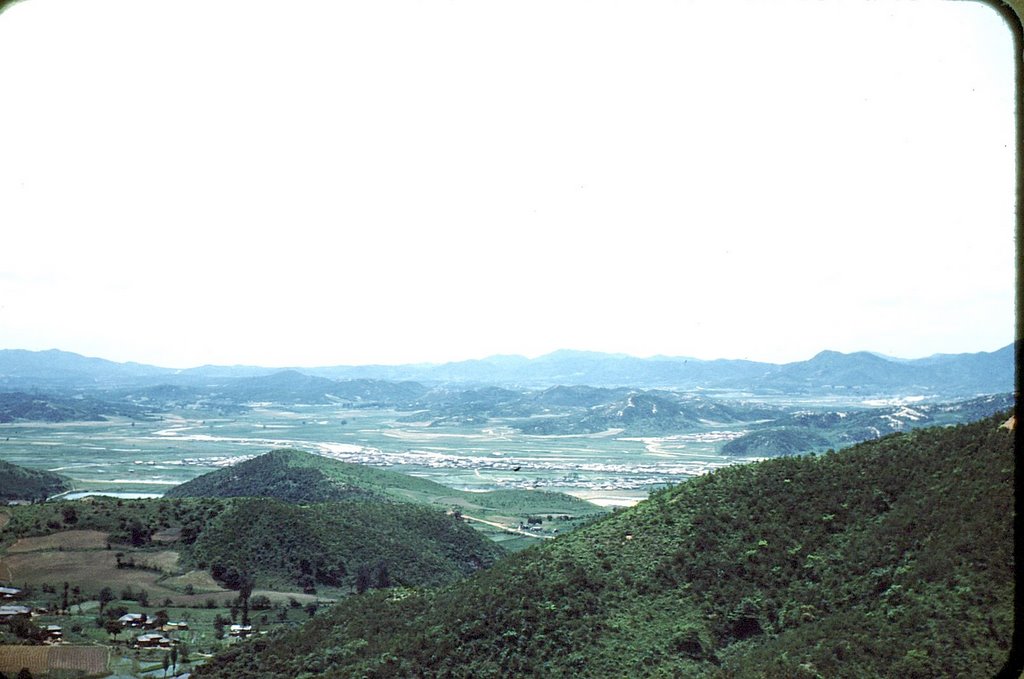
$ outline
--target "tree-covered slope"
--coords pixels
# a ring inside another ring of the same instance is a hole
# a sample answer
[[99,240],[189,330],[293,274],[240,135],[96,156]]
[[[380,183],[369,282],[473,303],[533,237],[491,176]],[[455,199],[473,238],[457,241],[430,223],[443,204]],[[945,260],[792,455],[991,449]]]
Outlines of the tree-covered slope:
[[564,514],[575,516],[604,513],[603,508],[565,494],[527,490],[508,490],[477,493],[456,490],[429,480],[395,472],[336,460],[292,449],[280,449],[230,467],[208,473],[169,490],[164,497],[271,497],[294,503],[316,503],[348,499],[391,500],[459,508],[465,511],[493,512]]
[[38,501],[70,489],[72,485],[71,480],[64,476],[49,471],[29,469],[0,459],[0,503],[18,500]]
[[65,396],[61,395],[17,392],[2,392],[0,396],[0,423],[7,423],[19,421],[65,422],[70,421],[103,421],[112,416],[141,417],[146,414],[143,410],[131,404],[107,402],[84,396]]
[[0,529],[0,548],[20,538],[35,537],[70,530],[97,530],[108,534],[110,543],[134,554],[150,549],[178,551],[182,568],[207,570],[227,587],[238,588],[241,576],[248,576],[259,588],[300,589],[311,590],[323,587],[338,589],[357,588],[362,569],[371,577],[370,586],[378,586],[382,572],[388,575],[389,585],[430,586],[452,582],[491,564],[505,551],[453,516],[437,508],[401,503],[349,501],[299,506],[267,498],[172,498],[127,500],[97,497],[81,501],[52,502],[9,509],[8,523]]
[[347,463],[337,462],[291,449],[282,449],[270,452],[239,464],[202,475],[167,491],[164,497],[273,497],[287,502],[300,503],[325,502],[359,497],[368,498],[380,497],[380,488],[372,469]]
[[766,456],[789,455],[811,451],[828,449],[832,445],[830,440],[810,429],[780,428],[776,429],[756,430],[732,440],[723,445],[722,452],[727,455],[746,456]]
[[297,631],[236,646],[196,673],[205,677],[495,676],[920,677],[989,677],[1008,657],[1013,619],[1014,433],[1000,426],[1006,415],[963,426],[915,430],[821,456],[787,457],[722,469],[679,485],[569,535],[503,559],[492,568],[455,585],[434,591],[378,593],[350,598]]
[[371,573],[376,584],[384,573],[392,585],[418,586],[447,584],[491,564],[505,551],[460,521],[434,508],[398,503],[337,502],[317,505],[296,506],[265,498],[237,499],[224,511],[205,525],[187,552],[191,561],[222,579],[230,569],[255,575],[263,586],[277,582],[296,584],[308,589],[321,585],[356,588],[360,571]]

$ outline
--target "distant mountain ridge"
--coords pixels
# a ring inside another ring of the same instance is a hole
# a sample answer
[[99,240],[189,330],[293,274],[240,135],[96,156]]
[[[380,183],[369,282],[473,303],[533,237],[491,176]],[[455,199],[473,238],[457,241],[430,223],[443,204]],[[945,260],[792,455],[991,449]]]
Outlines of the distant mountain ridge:
[[[867,352],[843,353],[825,350],[808,360],[782,364],[727,359],[705,360],[681,357],[636,358],[628,355],[561,350],[531,360],[520,356],[501,356],[441,364],[338,366],[292,369],[304,377],[290,374],[290,388],[300,397],[314,388],[322,398],[340,385],[357,380],[404,382],[411,398],[421,397],[425,385],[449,384],[514,386],[536,388],[564,385],[587,385],[595,387],[628,387],[737,390],[764,393],[811,393],[869,394],[898,392],[958,396],[1012,392],[1015,367],[1015,344],[990,352],[937,355],[921,359],[894,359]],[[86,389],[171,385],[250,387],[257,401],[263,380],[284,369],[249,366],[205,366],[182,371],[134,363],[118,363],[61,351],[0,350],[0,390],[63,388]],[[317,384],[309,378],[322,378],[326,381]],[[273,379],[282,383],[287,379],[279,375]]]

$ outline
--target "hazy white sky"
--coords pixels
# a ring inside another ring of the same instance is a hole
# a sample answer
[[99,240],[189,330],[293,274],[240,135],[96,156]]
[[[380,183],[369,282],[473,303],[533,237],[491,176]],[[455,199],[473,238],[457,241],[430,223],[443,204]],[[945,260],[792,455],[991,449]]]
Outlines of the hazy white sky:
[[766,2],[582,0],[481,0],[309,2],[26,0],[0,16],[0,348],[53,349],[175,367],[214,363],[309,365],[443,361],[506,353],[537,355],[559,348],[784,362],[805,359],[822,349],[877,351],[902,357],[996,349],[1014,340],[1014,218],[1013,58],[1010,32],[992,8],[975,2]]

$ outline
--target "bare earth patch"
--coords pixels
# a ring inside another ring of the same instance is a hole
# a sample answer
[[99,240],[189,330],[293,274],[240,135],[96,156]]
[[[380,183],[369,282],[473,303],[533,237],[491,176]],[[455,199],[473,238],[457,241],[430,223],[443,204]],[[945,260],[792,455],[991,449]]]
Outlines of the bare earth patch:
[[196,592],[222,592],[226,591],[215,581],[208,571],[202,570],[193,570],[178,576],[169,578],[165,582],[170,586],[181,588],[191,585]]
[[151,537],[151,541],[161,543],[177,541],[181,535],[181,527],[175,527],[173,528],[165,528],[154,533]]
[[254,590],[253,595],[260,595],[267,596],[271,601],[275,605],[287,604],[293,598],[297,601],[302,604],[314,602],[319,600],[320,602],[328,601],[315,595],[295,592],[284,592],[269,590]]
[[21,538],[8,548],[8,553],[18,553],[58,549],[73,550],[106,549],[109,533],[91,530],[72,530],[55,533],[41,537]]
[[10,522],[11,516],[9,512],[5,511],[0,511],[0,529],[2,529]]
[[149,568],[155,569],[165,573],[172,573],[176,572],[180,555],[175,551],[165,550],[158,552],[136,552],[131,555],[136,565]]
[[35,585],[67,581],[80,584],[86,592],[96,591],[115,582],[120,586],[130,585],[135,588],[146,588],[154,598],[158,593],[161,598],[175,593],[159,585],[157,581],[162,575],[157,572],[139,569],[117,569],[114,551],[103,550],[74,552],[64,551],[38,551],[10,554],[0,557],[0,573],[9,573],[10,581]]

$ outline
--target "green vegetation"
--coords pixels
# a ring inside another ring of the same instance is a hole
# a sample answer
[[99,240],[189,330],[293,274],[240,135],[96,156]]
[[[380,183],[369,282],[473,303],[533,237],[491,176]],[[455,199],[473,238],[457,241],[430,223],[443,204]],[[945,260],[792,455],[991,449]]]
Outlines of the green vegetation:
[[824,451],[832,446],[831,440],[809,429],[781,428],[754,431],[727,442],[722,448],[723,454],[739,456],[764,456],[789,455],[814,451]]
[[433,505],[502,520],[507,524],[525,522],[528,516],[535,514],[569,515],[574,519],[602,514],[605,510],[583,500],[559,493],[524,490],[508,490],[474,493],[456,490],[429,480],[367,466],[344,462],[291,449],[280,449],[230,467],[206,474],[169,490],[164,497],[271,497],[293,503],[313,503],[352,499],[404,502]]
[[87,530],[100,531],[109,534],[109,543],[135,547],[146,547],[154,544],[154,537],[160,530],[171,536],[163,544],[179,541],[187,544],[197,536],[206,523],[225,509],[227,501],[214,499],[158,500],[126,500],[103,497],[91,497],[82,500],[56,502],[11,508],[9,522],[0,532],[0,546],[4,546],[19,538],[44,536],[67,530]]
[[[393,584],[415,586],[449,583],[491,563],[505,551],[456,518],[436,508],[385,502],[342,502],[300,507],[265,498],[192,498],[126,501],[107,498],[92,498],[87,500],[11,508],[7,525],[0,532],[0,545],[9,546],[15,539],[46,536],[73,530],[89,537],[89,549],[102,549],[103,539],[110,547],[95,561],[112,561],[118,571],[153,570],[163,573],[158,583],[194,568],[209,571],[217,582],[230,589],[240,589],[244,580],[253,580],[261,588],[314,592],[323,585],[340,594],[356,589],[358,570],[364,566],[376,572],[386,568]],[[72,548],[60,547],[70,565]],[[39,551],[40,563],[52,553]],[[99,582],[81,583],[97,590]],[[177,553],[179,558],[170,562],[166,555]],[[162,590],[160,596],[180,593]],[[84,531],[100,532],[98,537]]]
[[39,501],[72,488],[71,480],[64,476],[46,471],[30,469],[4,461],[0,459],[0,503],[5,503],[13,501]]
[[823,456],[789,457],[725,468],[665,490],[629,510],[618,512],[564,537],[522,551],[457,584],[439,590],[375,592],[347,599],[298,629],[234,646],[196,672],[203,677],[495,676],[920,677],[993,675],[1008,657],[1013,619],[1014,435],[1000,426],[1006,415],[968,425],[898,434]]
[[504,551],[461,522],[436,509],[406,504],[342,502],[299,507],[264,498],[235,500],[203,528],[189,550],[189,560],[202,568],[211,568],[215,577],[232,586],[228,571],[254,574],[261,586],[295,584],[312,593],[318,585],[356,589],[360,569],[372,571],[375,577],[386,571],[393,585],[416,586],[448,584],[494,562]]
[[8,423],[18,421],[37,421],[56,422],[79,421],[104,421],[110,416],[118,416],[139,417],[142,413],[138,407],[123,403],[112,403],[85,396],[70,396],[16,392],[0,392],[0,423]]
[[168,490],[164,497],[272,497],[291,503],[308,503],[360,498],[379,498],[381,487],[370,469],[352,464],[338,463],[295,450],[277,450],[233,466],[205,474]]

